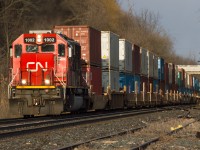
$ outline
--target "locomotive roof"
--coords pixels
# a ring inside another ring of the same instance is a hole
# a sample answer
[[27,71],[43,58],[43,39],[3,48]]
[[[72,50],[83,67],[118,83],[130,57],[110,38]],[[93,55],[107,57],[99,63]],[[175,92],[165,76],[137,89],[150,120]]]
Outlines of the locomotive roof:
[[74,43],[73,44],[81,45],[79,43],[72,39],[63,34],[57,34],[59,35],[64,39],[70,44]]

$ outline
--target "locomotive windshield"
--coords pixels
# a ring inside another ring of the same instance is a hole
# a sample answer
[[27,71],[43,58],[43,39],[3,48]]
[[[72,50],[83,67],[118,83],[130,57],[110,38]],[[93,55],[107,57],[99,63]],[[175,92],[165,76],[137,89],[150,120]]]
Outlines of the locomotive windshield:
[[51,45],[45,44],[41,46],[41,51],[44,52],[53,52],[54,50],[54,45]]
[[22,45],[15,45],[15,57],[17,58],[21,56],[22,50]]
[[38,52],[38,46],[36,45],[26,45],[26,52]]

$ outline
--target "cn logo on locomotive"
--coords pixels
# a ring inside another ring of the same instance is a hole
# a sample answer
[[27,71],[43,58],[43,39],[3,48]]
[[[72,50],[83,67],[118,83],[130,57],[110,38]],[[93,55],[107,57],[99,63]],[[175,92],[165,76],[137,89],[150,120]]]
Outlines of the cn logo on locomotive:
[[[42,68],[44,72],[45,72],[48,70],[43,68],[48,68],[48,62],[45,62],[45,67],[39,62],[27,62],[26,66],[27,70],[28,71],[33,72],[37,72],[38,70],[39,65],[41,69]],[[31,65],[35,65],[35,69],[29,69]]]

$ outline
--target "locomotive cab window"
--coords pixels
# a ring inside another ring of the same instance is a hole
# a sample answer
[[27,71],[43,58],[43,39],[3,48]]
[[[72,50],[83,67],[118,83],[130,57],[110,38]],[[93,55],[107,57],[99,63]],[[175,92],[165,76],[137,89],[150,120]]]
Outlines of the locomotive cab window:
[[44,44],[43,46],[42,44],[41,51],[44,52],[53,52],[54,50],[54,45]]
[[22,50],[22,45],[15,45],[15,57],[17,58],[21,56]]
[[26,52],[38,52],[38,46],[36,45],[26,45]]
[[63,57],[65,56],[65,45],[63,44],[59,44],[58,47],[58,56]]

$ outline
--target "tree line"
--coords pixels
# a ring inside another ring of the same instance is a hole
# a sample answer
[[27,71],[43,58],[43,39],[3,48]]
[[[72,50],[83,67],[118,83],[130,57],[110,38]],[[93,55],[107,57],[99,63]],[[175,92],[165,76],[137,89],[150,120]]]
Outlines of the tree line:
[[118,34],[123,38],[127,39],[133,43],[148,49],[158,55],[170,62],[178,64],[195,64],[195,61],[190,58],[185,58],[176,55],[173,46],[173,40],[169,36],[165,30],[160,26],[159,21],[159,15],[153,13],[147,10],[144,10],[138,14],[134,14],[134,8],[130,5],[129,11],[125,11],[120,7],[120,3],[115,0],[82,0],[84,1],[76,0],[15,0],[0,0],[0,72],[5,75],[7,75],[9,66],[9,48],[11,44],[20,34],[29,32],[27,30],[38,29],[52,29],[54,25],[89,25],[94,27],[100,30],[110,30]]

